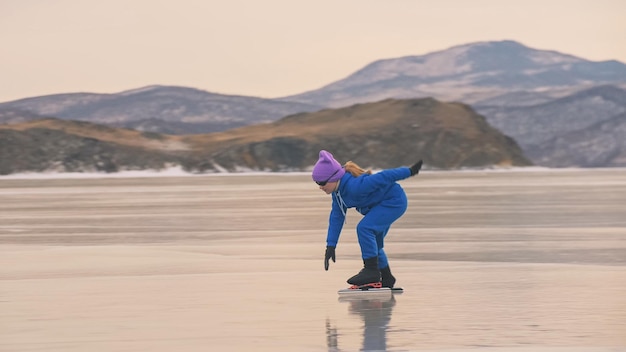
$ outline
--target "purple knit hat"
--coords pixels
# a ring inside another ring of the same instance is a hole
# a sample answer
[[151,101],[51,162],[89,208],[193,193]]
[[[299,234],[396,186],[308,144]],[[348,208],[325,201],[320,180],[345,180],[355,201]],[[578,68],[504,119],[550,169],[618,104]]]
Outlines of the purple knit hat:
[[313,169],[312,176],[313,180],[317,182],[324,182],[322,181],[332,182],[339,181],[345,173],[345,169],[343,169],[340,163],[334,159],[333,155],[329,152],[322,149],[319,153],[319,158]]

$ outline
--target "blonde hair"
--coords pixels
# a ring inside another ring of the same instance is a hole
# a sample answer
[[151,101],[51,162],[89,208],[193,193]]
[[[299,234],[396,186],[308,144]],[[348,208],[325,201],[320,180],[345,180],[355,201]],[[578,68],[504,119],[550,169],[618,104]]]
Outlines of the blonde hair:
[[351,174],[355,177],[358,177],[365,173],[368,174],[372,174],[371,170],[365,170],[355,163],[351,161],[347,161],[344,166],[345,170]]

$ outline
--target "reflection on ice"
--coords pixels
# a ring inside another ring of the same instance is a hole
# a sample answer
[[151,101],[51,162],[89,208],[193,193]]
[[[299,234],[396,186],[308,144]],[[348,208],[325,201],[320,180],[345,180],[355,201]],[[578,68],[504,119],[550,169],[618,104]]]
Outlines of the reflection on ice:
[[[350,315],[355,316],[362,321],[362,338],[361,351],[387,351],[387,332],[389,328],[389,324],[396,301],[394,295],[389,295],[385,297],[372,298],[363,295],[359,296],[352,295],[339,297],[339,302],[348,304],[348,310]],[[338,352],[343,350],[350,351],[355,349],[348,347],[342,350],[341,341],[342,332],[340,328],[332,324],[331,320],[327,318],[326,325],[326,331],[328,351]]]

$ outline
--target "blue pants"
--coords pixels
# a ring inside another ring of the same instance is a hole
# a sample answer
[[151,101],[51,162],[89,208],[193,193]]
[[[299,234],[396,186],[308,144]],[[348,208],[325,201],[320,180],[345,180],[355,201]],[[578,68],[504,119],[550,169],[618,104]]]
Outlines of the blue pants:
[[358,239],[362,254],[362,259],[367,259],[378,256],[378,268],[384,268],[388,266],[388,260],[384,250],[384,240],[392,223],[402,216],[407,208],[407,200],[405,192],[399,187],[393,191],[393,197],[386,199],[379,204],[371,208],[356,227]]

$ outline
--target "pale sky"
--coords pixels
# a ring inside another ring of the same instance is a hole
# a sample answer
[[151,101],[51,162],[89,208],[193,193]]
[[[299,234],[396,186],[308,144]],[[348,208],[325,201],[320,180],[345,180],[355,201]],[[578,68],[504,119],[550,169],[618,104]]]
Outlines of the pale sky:
[[626,63],[626,1],[618,0],[266,0],[0,0],[0,102],[41,95],[76,92],[113,93],[155,84],[185,86],[217,93],[274,98],[313,90],[343,78],[376,60],[424,54],[471,42],[511,39],[535,49],[553,50],[595,61],[613,59]]

